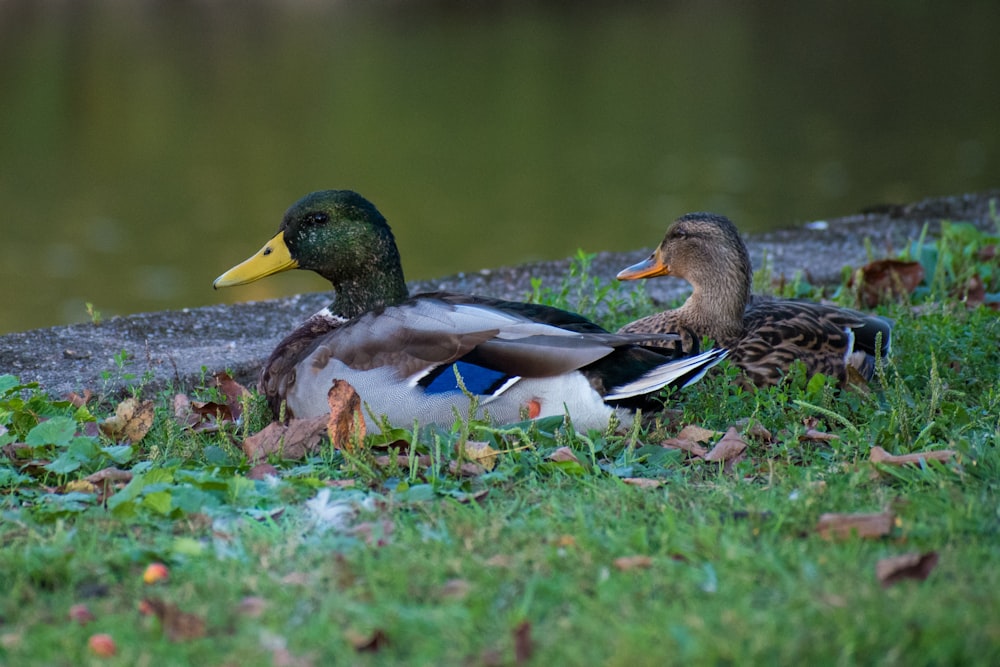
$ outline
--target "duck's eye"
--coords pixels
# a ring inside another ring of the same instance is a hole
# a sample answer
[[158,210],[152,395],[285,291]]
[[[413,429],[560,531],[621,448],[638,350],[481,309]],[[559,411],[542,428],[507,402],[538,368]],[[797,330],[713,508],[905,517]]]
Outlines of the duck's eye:
[[671,238],[676,239],[684,239],[688,237],[688,235],[686,231],[678,229],[674,229],[670,234]]
[[329,215],[325,213],[321,212],[316,212],[308,215],[305,220],[308,224],[313,225],[321,225],[327,223],[329,220]]

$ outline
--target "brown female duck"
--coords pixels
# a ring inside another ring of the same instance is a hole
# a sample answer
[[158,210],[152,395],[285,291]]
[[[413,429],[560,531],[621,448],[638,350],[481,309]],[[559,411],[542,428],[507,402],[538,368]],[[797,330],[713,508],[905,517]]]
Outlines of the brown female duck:
[[673,222],[660,245],[649,258],[618,273],[618,280],[628,280],[672,274],[689,282],[694,290],[682,306],[632,322],[621,329],[619,333],[680,333],[685,349],[703,337],[713,339],[715,344],[730,349],[730,358],[756,386],[777,384],[795,360],[802,360],[809,375],[819,372],[845,381],[851,367],[867,380],[873,377],[877,359],[889,356],[892,321],[885,318],[812,302],[751,295],[752,269],[747,249],[734,224],[725,216],[701,212],[684,215]]

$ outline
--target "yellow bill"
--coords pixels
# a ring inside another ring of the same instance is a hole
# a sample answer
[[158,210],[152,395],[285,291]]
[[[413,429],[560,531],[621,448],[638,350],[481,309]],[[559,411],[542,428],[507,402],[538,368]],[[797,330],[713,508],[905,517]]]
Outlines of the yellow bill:
[[284,232],[279,232],[255,254],[241,263],[222,274],[213,283],[213,288],[227,287],[249,283],[273,274],[296,268],[300,265],[291,257],[290,252],[284,238]]

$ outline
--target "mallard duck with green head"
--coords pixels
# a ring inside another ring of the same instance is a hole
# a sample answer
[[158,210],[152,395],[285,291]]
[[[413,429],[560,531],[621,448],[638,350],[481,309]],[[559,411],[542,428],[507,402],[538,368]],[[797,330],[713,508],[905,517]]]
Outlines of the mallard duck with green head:
[[351,190],[327,190],[306,195],[287,211],[276,235],[259,251],[215,280],[215,288],[242,284],[290,269],[312,270],[332,283],[335,294],[332,304],[307,320],[277,345],[261,372],[260,386],[275,414],[306,418],[328,413],[327,393],[336,378],[354,386],[365,406],[366,427],[377,429],[382,416],[391,424],[409,428],[414,422],[448,425],[470,411],[470,395],[475,397],[480,414],[500,423],[568,413],[577,429],[605,428],[613,414],[627,424],[635,408],[656,406],[655,398],[663,387],[690,385],[726,355],[721,349],[691,354],[649,349],[639,343],[664,344],[677,336],[612,334],[575,313],[535,304],[443,292],[409,296],[396,243],[387,222],[373,204]]
[[671,224],[662,241],[650,257],[621,271],[617,276],[620,281],[668,275],[679,277],[691,284],[693,291],[681,307],[642,318],[621,328],[619,333],[679,333],[681,350],[706,337],[730,351],[730,358],[756,386],[777,385],[795,360],[802,360],[809,375],[819,372],[843,380],[856,371],[867,381],[873,377],[877,359],[890,355],[892,320],[848,309],[802,300],[783,299],[751,295],[752,267],[747,249],[735,225],[726,216],[700,212],[683,215]]

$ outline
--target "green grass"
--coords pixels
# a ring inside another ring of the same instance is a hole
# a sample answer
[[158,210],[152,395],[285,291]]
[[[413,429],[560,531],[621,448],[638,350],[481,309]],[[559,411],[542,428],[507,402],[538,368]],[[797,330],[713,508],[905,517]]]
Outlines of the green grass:
[[[988,307],[968,308],[954,298],[953,285],[996,266],[948,247],[948,237],[937,247],[936,266],[919,301],[882,307],[896,322],[893,358],[877,386],[868,391],[836,391],[831,382],[794,373],[783,386],[747,394],[733,383],[735,369],[724,365],[645,426],[627,434],[574,434],[550,422],[498,430],[465,423],[450,432],[394,433],[436,462],[432,469],[378,469],[366,451],[348,459],[328,446],[306,461],[274,461],[279,480],[253,481],[237,443],[267,422],[259,397],[248,402],[245,421],[208,435],[186,432],[173,419],[172,391],[155,396],[154,426],[138,445],[120,445],[96,433],[91,423],[113,413],[110,403],[80,409],[0,377],[0,444],[27,442],[29,456],[48,465],[0,458],[0,665],[149,664],[609,664],[865,664],[920,665],[1000,663],[1000,385],[1000,318]],[[730,470],[659,447],[685,423],[721,430],[742,420],[757,422],[775,434],[774,444],[751,439],[747,457]],[[567,284],[552,292],[536,285],[538,299],[578,304],[577,284],[595,285],[585,309],[613,326],[653,307],[589,276],[584,257]],[[878,512],[887,509],[897,516],[892,531],[884,538],[826,541],[814,531],[820,514]],[[927,579],[882,587],[874,571],[880,558],[932,550],[940,560]],[[469,435],[503,451],[494,470],[473,478],[458,478],[447,471],[455,443]],[[138,611],[143,598],[158,598],[205,621],[206,637],[171,642],[167,622]],[[908,468],[873,467],[867,456],[875,444],[896,454],[948,448],[958,452],[952,461]],[[89,490],[65,486],[109,465],[133,471],[134,480],[101,503]],[[87,648],[88,636],[109,632],[118,644],[115,658],[97,658]],[[829,444],[801,443],[807,421],[840,437]],[[169,581],[144,585],[143,569],[153,561],[170,565]],[[68,620],[70,606],[83,603],[95,616],[86,626]],[[547,455],[560,446],[571,447],[581,464],[553,462]],[[658,479],[663,485],[646,490],[623,483],[628,476]],[[620,570],[616,558],[648,556],[647,566]],[[207,385],[190,391],[197,398],[219,398]],[[817,296],[814,288],[796,282],[785,288]],[[514,639],[518,627],[530,634],[530,646]],[[354,489],[330,485],[354,479]]]

